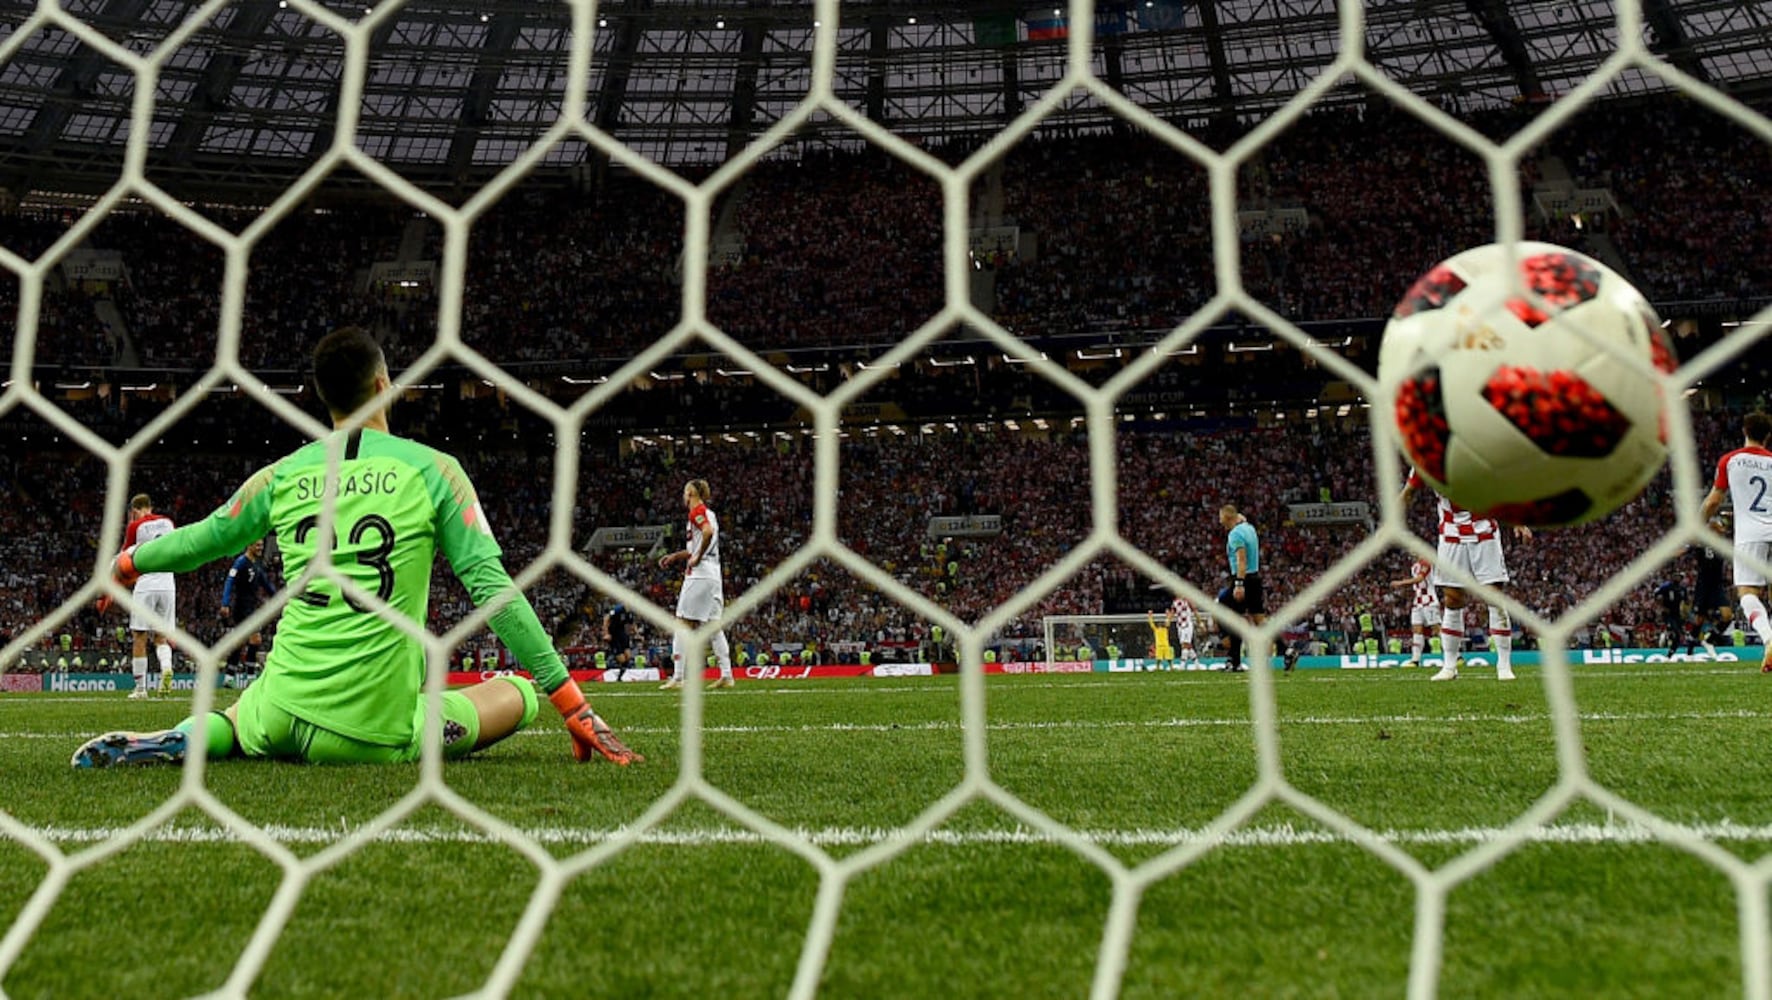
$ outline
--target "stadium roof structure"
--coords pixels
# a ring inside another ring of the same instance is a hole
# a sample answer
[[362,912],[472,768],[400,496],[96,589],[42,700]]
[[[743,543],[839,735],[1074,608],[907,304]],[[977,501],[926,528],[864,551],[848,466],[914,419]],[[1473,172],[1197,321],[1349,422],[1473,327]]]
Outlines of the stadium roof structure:
[[[559,0],[464,3],[413,0],[374,24],[357,141],[365,151],[423,184],[451,186],[490,173],[528,149],[561,112],[572,14]],[[792,110],[808,94],[815,15],[807,0],[609,0],[599,5],[586,107],[592,122],[653,160],[676,167],[717,164]],[[164,61],[149,138],[149,176],[179,195],[275,188],[332,143],[346,46],[340,36],[280,0],[242,0],[223,9]],[[891,1],[844,3],[838,32],[836,95],[898,134],[926,144],[973,141],[1018,114],[1063,75],[1066,53],[1062,5]],[[1290,98],[1335,58],[1338,18],[1333,0],[1117,0],[1097,3],[1093,72],[1133,101],[1168,120],[1186,123],[1261,116]],[[1617,30],[1610,0],[1367,0],[1368,60],[1412,90],[1460,112],[1549,98],[1576,86],[1611,53]],[[0,184],[13,192],[101,190],[116,179],[131,121],[133,74],[58,26],[37,26],[0,69]],[[1772,1],[1641,0],[1650,50],[1693,75],[1739,94],[1772,87]],[[150,52],[201,5],[191,0],[62,0],[61,7],[132,51]],[[1100,128],[1111,120],[1094,96],[1078,94],[1042,126],[1053,129]],[[1656,75],[1631,67],[1612,80],[1610,91],[1622,95],[1667,89]],[[0,17],[5,36],[21,30],[36,4],[8,0]],[[374,0],[325,0],[325,7],[351,18],[365,18]],[[858,144],[853,132],[828,126],[809,131],[814,142]],[[586,158],[585,147],[570,143],[551,152],[548,162],[563,167]],[[1346,87],[1335,98],[1357,100],[1361,93]]]

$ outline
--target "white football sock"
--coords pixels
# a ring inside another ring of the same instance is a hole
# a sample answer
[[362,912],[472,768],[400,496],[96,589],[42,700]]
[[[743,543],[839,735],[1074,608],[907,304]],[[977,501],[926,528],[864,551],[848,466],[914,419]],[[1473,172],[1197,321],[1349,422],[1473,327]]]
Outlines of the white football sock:
[[672,659],[674,672],[673,676],[679,680],[683,680],[686,676],[684,665],[683,642],[683,636],[680,631],[673,633],[672,644]]
[[1462,608],[1454,609],[1448,608],[1443,611],[1441,631],[1444,665],[1450,667],[1456,665],[1464,636],[1465,624],[1465,614]]
[[148,659],[145,655],[132,657],[131,663],[137,689],[145,690],[147,685]]
[[1422,659],[1426,645],[1426,636],[1424,632],[1417,632],[1413,634],[1411,648],[1412,659],[1418,661]]
[[1497,657],[1497,669],[1511,669],[1511,620],[1504,609],[1494,605],[1489,605],[1489,626]]
[[1763,644],[1772,646],[1772,621],[1769,621],[1766,606],[1758,596],[1749,594],[1740,597],[1739,602],[1750,628],[1760,637]]
[[724,631],[722,630],[715,634],[711,642],[712,650],[716,658],[722,679],[732,677],[733,666],[729,641]]

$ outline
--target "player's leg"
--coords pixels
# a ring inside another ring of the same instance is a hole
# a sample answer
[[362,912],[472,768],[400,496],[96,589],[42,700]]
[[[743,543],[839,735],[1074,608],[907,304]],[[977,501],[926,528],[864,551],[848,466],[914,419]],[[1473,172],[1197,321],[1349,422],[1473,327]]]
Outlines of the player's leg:
[[1498,605],[1490,604],[1488,608],[1489,631],[1496,650],[1498,680],[1511,680],[1516,679],[1511,664],[1511,652],[1512,630],[1511,619],[1506,610]]
[[729,640],[723,629],[715,633],[710,642],[719,672],[719,676],[712,686],[718,688],[729,688],[735,686],[732,657]]
[[1762,672],[1772,672],[1772,625],[1763,599],[1768,581],[1760,571],[1747,562],[1745,558],[1756,558],[1763,562],[1772,556],[1772,543],[1737,540],[1735,544],[1734,577],[1740,607],[1748,627],[1760,638],[1765,650],[1762,660]]
[[171,645],[166,635],[155,633],[155,652],[159,673],[157,689],[160,694],[170,694],[173,689],[173,658]]
[[[1239,632],[1228,627],[1223,629],[1226,652],[1226,661],[1221,670],[1229,672],[1237,671],[1241,666],[1243,640]],[[1242,612],[1243,602],[1234,598],[1234,588],[1226,587],[1217,594],[1218,603],[1229,610],[1238,614]]]
[[[685,658],[688,633],[700,624],[684,617],[684,600],[680,596],[677,628],[673,628],[671,648],[671,676],[660,685],[660,690],[679,689],[689,675]],[[692,581],[686,581],[684,588],[686,594]]]
[[152,628],[145,615],[131,608],[129,626],[131,637],[131,670],[134,682],[129,698],[134,699],[144,699],[149,697],[148,680],[148,644]]
[[446,756],[455,758],[490,746],[530,725],[538,714],[539,698],[532,682],[522,676],[506,675],[457,691],[447,692],[444,697],[444,748]]
[[82,769],[115,766],[136,766],[158,764],[181,764],[192,746],[201,741],[209,759],[221,759],[240,753],[237,718],[239,702],[222,711],[212,711],[201,717],[188,717],[169,730],[142,732],[115,731],[90,739],[75,751],[71,762],[73,767]]
[[1465,626],[1466,593],[1462,587],[1443,585],[1441,589],[1441,604],[1443,609],[1441,620],[1441,633],[1443,664],[1441,669],[1429,679],[1436,681],[1452,680],[1458,678],[1458,667]]

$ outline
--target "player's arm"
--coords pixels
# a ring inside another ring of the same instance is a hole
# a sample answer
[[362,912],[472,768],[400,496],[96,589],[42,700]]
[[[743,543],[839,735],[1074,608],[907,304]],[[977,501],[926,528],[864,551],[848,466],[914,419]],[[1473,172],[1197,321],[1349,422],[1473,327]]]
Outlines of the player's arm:
[[225,581],[219,610],[221,617],[225,618],[231,616],[236,582],[239,574],[242,570],[247,559],[243,555],[237,558],[230,568]]
[[269,466],[260,470],[236,491],[232,498],[202,521],[176,529],[119,555],[116,565],[117,575],[126,582],[129,575],[156,572],[186,572],[243,550],[248,542],[263,535],[269,530],[270,508],[270,486],[275,468]]
[[1708,523],[1714,521],[1724,501],[1727,497],[1727,493],[1723,490],[1713,486],[1703,502],[1701,512],[1703,519]]
[[1426,571],[1406,578],[1398,579],[1389,581],[1389,586],[1394,589],[1411,586],[1424,580],[1427,575]]
[[[476,607],[510,595],[501,608],[489,617],[488,624],[521,666],[530,672],[562,716],[573,744],[574,757],[582,762],[604,752],[598,734],[608,730],[592,710],[567,669],[526,596],[517,591],[502,563],[502,551],[494,538],[468,478],[452,458],[443,476],[433,482],[433,500],[437,507],[441,548]],[[614,761],[624,764],[640,758],[633,755]]]
[[711,549],[717,535],[705,506],[698,506],[692,514],[691,522],[700,535],[700,543],[694,546],[685,567],[685,572],[692,570]]

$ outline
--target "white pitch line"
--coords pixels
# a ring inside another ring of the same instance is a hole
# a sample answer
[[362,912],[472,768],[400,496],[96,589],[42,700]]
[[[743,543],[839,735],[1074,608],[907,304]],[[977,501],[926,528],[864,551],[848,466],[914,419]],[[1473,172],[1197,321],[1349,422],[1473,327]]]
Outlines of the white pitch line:
[[[873,696],[881,694],[956,693],[957,674],[944,683],[906,684],[900,679],[846,678],[842,680],[878,681],[859,685],[832,686],[823,680],[772,682],[745,680],[738,688],[716,695],[721,700],[744,696],[815,695]],[[1201,672],[1156,672],[1118,675],[1110,679],[1060,681],[1036,680],[1027,675],[992,675],[991,697],[1025,691],[1122,687],[1133,677],[1158,678],[1167,686],[1198,686],[1230,683],[1229,678],[1217,671]],[[1627,669],[1605,664],[1574,664],[1578,679],[1621,678],[1664,679],[1674,677],[1758,675],[1748,663],[1737,666],[1699,666],[1670,663],[1647,669]],[[1359,670],[1308,670],[1297,673],[1287,683],[1385,682],[1408,683],[1426,679],[1427,671],[1395,668]],[[124,692],[46,697],[34,692],[13,693],[0,691],[0,710],[55,703],[114,704],[124,700]],[[657,692],[648,684],[598,683],[586,686],[588,697],[623,699],[680,698],[675,692]],[[1527,690],[1535,688],[1530,680],[1541,668],[1518,667]],[[1485,680],[1485,668],[1471,668],[1470,679],[1480,684]]]
[[[1277,723],[1281,729],[1290,726],[1416,725],[1490,723],[1506,725],[1522,725],[1550,721],[1550,713],[1463,713],[1440,716],[1421,714],[1360,716],[1325,716],[1281,717]],[[1066,720],[989,722],[985,728],[992,732],[1068,730],[1239,728],[1254,724],[1247,718],[1208,717],[1196,718],[1173,717],[1149,720]],[[936,720],[904,723],[857,723],[841,722],[795,725],[704,725],[701,732],[728,735],[814,733],[960,732],[965,726],[955,721]],[[1577,717],[1584,722],[1639,722],[1751,720],[1772,718],[1772,711],[1740,709],[1699,712],[1625,713],[1602,712],[1582,713]],[[0,739],[85,739],[97,732],[0,731]],[[668,735],[680,732],[677,726],[623,726],[622,734]],[[555,730],[530,728],[515,735],[557,737]]]
[[[1634,824],[1561,824],[1522,831],[1501,827],[1469,827],[1457,829],[1395,829],[1374,832],[1377,838],[1393,844],[1453,846],[1511,840],[1571,845],[1640,844],[1661,842],[1652,830]],[[1021,826],[994,830],[937,830],[915,838],[898,829],[871,827],[798,828],[795,835],[823,847],[863,846],[885,842],[907,842],[946,846],[1063,845],[1065,838],[1040,830]],[[1360,841],[1331,830],[1283,825],[1239,829],[1226,834],[1219,843],[1228,847],[1292,847],[1353,844]],[[1100,846],[1141,847],[1212,843],[1207,830],[1197,828],[1076,831],[1080,840]],[[641,844],[666,846],[769,845],[771,839],[753,830],[735,827],[648,831],[634,838]],[[496,844],[500,840],[475,828],[401,827],[379,833],[371,842],[406,844]],[[1707,841],[1772,842],[1772,825],[1751,825],[1724,821],[1701,824],[1672,824],[1672,829],[1684,836]],[[164,826],[143,834],[142,841],[158,843],[234,844],[247,842],[234,831],[217,827]],[[626,830],[543,827],[518,831],[538,844],[597,845],[629,835]],[[352,832],[342,827],[263,826],[268,837],[283,844],[328,845],[341,841]],[[44,826],[31,828],[46,840],[64,844],[99,843],[117,836],[125,828]]]

